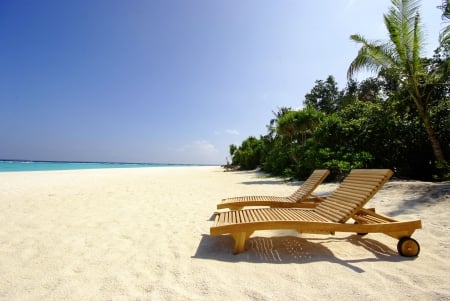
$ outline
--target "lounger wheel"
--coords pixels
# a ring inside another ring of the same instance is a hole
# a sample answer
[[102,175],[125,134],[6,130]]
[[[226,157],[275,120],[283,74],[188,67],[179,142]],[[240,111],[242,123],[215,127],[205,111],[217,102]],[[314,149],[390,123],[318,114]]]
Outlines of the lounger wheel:
[[398,242],[397,247],[398,251],[401,256],[410,257],[417,257],[420,251],[420,246],[418,242],[416,240],[409,237],[402,237]]

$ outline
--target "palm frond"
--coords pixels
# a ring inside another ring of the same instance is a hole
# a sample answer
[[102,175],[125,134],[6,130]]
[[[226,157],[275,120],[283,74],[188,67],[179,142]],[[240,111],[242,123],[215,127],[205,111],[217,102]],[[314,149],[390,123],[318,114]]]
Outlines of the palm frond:
[[410,74],[422,73],[421,67],[422,69],[421,58],[421,54],[420,52],[422,48],[423,39],[420,25],[420,16],[417,12],[416,15],[414,19],[413,34],[412,55],[410,59],[413,67],[413,69]]
[[384,68],[390,68],[394,65],[396,65],[396,57],[392,54],[396,53],[393,50],[391,45],[387,44],[383,44],[378,41],[370,42],[360,35],[355,34],[350,36],[350,39],[362,45],[356,57],[352,62],[349,67],[347,73],[347,78],[350,80],[356,72],[363,69],[367,70],[371,72],[378,72]]
[[389,35],[389,41],[384,43],[367,41],[363,36],[353,34],[350,38],[355,42],[363,44],[357,56],[351,64],[346,75],[350,79],[353,73],[363,68],[372,71],[378,71],[384,68],[394,68],[407,75],[417,74],[420,70],[421,66],[420,53],[423,48],[423,35],[421,29],[419,12],[420,4],[419,0],[392,0],[392,6],[384,16],[384,22]]
[[418,12],[420,7],[419,1],[415,0],[392,0],[393,5],[390,9],[388,14],[384,15],[385,24],[390,36],[391,41],[395,46],[402,62],[407,63],[415,60],[420,57],[420,51],[423,45],[423,35],[421,31],[421,27],[419,26],[420,20]]
[[439,35],[439,41],[441,45],[448,44],[450,44],[450,25],[449,25],[442,29],[442,30]]

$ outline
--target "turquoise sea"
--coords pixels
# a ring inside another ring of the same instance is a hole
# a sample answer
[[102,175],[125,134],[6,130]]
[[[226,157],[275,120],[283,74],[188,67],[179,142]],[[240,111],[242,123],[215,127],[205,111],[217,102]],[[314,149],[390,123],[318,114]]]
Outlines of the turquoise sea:
[[174,164],[158,164],[130,163],[113,163],[103,162],[105,163],[97,162],[71,162],[49,161],[29,161],[7,160],[0,160],[0,172],[28,171],[40,171],[63,170],[95,169],[116,168],[130,168],[153,167],[178,166],[188,166],[190,165]]

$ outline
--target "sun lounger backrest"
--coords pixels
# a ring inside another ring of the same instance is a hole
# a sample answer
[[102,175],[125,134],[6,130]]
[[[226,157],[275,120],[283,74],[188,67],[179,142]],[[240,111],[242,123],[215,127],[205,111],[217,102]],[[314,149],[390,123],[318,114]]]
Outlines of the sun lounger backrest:
[[337,189],[315,208],[316,212],[326,217],[331,221],[344,223],[365,205],[374,195],[390,178],[394,173],[388,169],[356,169],[351,171],[349,175],[344,180]]
[[313,172],[304,183],[300,186],[298,190],[296,191],[290,196],[288,198],[296,202],[299,202],[311,195],[312,192],[323,182],[325,178],[329,175],[330,171],[326,169],[322,169],[318,170],[314,170]]

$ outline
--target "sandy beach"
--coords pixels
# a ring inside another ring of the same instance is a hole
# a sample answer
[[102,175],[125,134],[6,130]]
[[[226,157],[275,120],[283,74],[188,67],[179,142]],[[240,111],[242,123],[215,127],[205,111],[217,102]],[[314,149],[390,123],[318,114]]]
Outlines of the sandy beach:
[[[301,182],[288,182],[256,172],[225,172],[219,167],[158,167],[149,168],[0,173],[0,300],[307,300],[397,300],[404,299],[427,300],[450,300],[450,182],[433,183],[392,179],[368,204],[379,212],[403,220],[420,218],[424,227],[412,236],[422,245],[418,258],[402,258],[396,251],[396,239],[380,234],[371,234],[361,237],[355,234],[338,233],[334,236],[298,234],[294,231],[257,231],[247,243],[247,251],[237,255],[232,255],[233,241],[229,236],[208,236],[216,205],[222,198],[241,195],[289,195]],[[316,190],[319,194],[327,194],[337,186],[333,183],[325,183]]]

